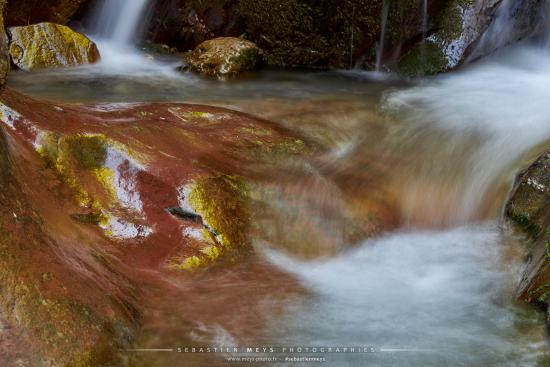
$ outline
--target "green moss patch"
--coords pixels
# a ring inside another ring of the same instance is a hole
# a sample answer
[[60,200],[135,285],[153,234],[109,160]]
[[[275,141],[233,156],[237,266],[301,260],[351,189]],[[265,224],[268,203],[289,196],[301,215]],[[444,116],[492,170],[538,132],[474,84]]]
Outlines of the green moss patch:
[[82,168],[90,170],[97,169],[103,166],[106,160],[107,150],[106,138],[104,136],[94,135],[78,135],[64,139],[72,156],[82,167]]
[[425,75],[433,75],[445,71],[448,61],[441,49],[438,45],[429,41],[416,46],[400,60],[397,68],[399,73],[407,76],[414,77]]
[[533,238],[537,237],[541,230],[539,226],[531,221],[528,215],[524,214],[514,214],[510,216],[510,217],[514,223],[518,225],[523,228],[523,230]]

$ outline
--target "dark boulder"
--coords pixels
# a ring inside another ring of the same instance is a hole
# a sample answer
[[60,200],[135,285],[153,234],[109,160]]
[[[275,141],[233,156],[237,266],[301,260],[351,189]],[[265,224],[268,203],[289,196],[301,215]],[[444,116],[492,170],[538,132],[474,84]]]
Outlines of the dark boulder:
[[520,174],[505,210],[505,215],[508,221],[523,232],[529,238],[529,254],[518,292],[520,298],[529,302],[545,304],[547,308],[550,297],[550,212],[547,208],[550,208],[550,150],[541,155],[525,172]]

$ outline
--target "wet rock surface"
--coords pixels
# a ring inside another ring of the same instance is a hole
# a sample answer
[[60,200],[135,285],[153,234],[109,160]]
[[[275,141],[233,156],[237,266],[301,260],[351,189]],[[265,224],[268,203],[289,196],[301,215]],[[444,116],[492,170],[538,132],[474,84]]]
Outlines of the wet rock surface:
[[[538,34],[544,27],[545,12],[543,2],[532,0],[513,2],[498,0],[473,1],[469,0],[451,0],[427,1],[425,13],[423,2],[402,0],[389,2],[356,0],[352,1],[321,1],[313,3],[298,0],[282,1],[265,0],[259,1],[236,0],[230,1],[160,1],[155,4],[150,35],[152,41],[174,47],[182,51],[193,49],[202,42],[216,37],[244,35],[265,51],[265,60],[269,65],[290,66],[308,66],[328,68],[350,68],[357,66],[372,70],[379,59],[386,69],[412,76],[441,73],[484,56],[510,43]],[[512,24],[511,31],[503,32],[503,24]]]
[[81,65],[95,62],[99,60],[99,52],[95,43],[83,35],[70,29],[69,27],[52,23],[41,23],[36,25],[7,28],[10,37],[9,50],[11,60],[18,68],[28,71],[41,69]]
[[217,78],[226,78],[236,76],[241,73],[253,70],[257,68],[261,61],[261,50],[252,42],[242,39],[230,37],[222,37],[206,41],[202,43],[194,50],[186,55],[184,59],[189,69],[207,76]]
[[[53,105],[37,101],[9,90],[2,95],[1,118],[3,124],[0,145],[0,177],[3,189],[0,195],[0,204],[7,209],[0,214],[1,252],[0,260],[2,289],[0,301],[8,321],[14,324],[13,340],[22,336],[30,352],[20,354],[23,362],[33,363],[33,355],[55,366],[110,366],[122,364],[120,350],[127,348],[139,338],[145,294],[149,296],[161,287],[165,297],[179,298],[192,272],[204,270],[207,265],[239,263],[251,254],[250,230],[250,209],[252,202],[246,182],[258,174],[245,166],[253,167],[258,153],[265,149],[274,149],[283,155],[293,138],[285,130],[268,122],[220,108],[167,103],[149,104]],[[9,150],[3,130],[7,132],[11,142]],[[15,356],[1,355],[2,360],[12,360]],[[204,316],[194,316],[197,323]],[[18,154],[17,163],[11,157]]]
[[[4,209],[0,214],[0,269],[0,281],[2,285],[0,296],[3,324],[9,327],[2,330],[2,339],[17,341],[7,351],[0,347],[0,360],[15,365],[50,366],[106,366],[119,361],[118,350],[130,344],[136,332],[136,324],[140,314],[133,308],[138,296],[131,283],[122,274],[122,266],[101,248],[105,241],[93,231],[75,226],[57,213],[70,209],[71,203],[58,196],[52,201],[53,192],[48,188],[60,184],[56,179],[42,175],[41,162],[36,160],[35,153],[10,138],[10,149],[3,128],[0,132],[0,179],[1,183],[0,204]],[[17,159],[13,159],[13,149],[17,152]]]
[[[347,68],[366,60],[372,65],[375,59],[376,47],[381,29],[380,19],[382,11],[383,1],[326,1],[310,2],[298,0],[280,1],[267,0],[255,1],[242,0],[234,1],[160,1],[155,5],[150,38],[155,42],[166,44],[184,51],[195,48],[199,43],[212,38],[224,36],[237,36],[243,34],[265,51],[265,60],[269,65],[290,66],[303,66]],[[391,32],[395,33],[396,48],[403,39],[413,38],[421,34],[422,10],[417,1],[392,2],[392,17]],[[430,2],[430,13],[434,15],[439,14],[445,1]]]
[[[295,177],[297,166],[314,151],[313,145],[277,124],[223,108],[175,103],[148,103],[70,104],[39,101],[7,89],[2,96],[1,114],[2,128],[12,142],[9,155],[18,154],[16,171],[22,171],[13,188],[6,192],[4,207],[34,210],[26,234],[18,232],[8,223],[17,223],[27,216],[16,211],[5,214],[6,247],[17,235],[30,249],[21,256],[29,273],[29,281],[63,289],[62,298],[32,293],[40,302],[28,302],[27,295],[10,288],[1,296],[6,302],[5,313],[14,312],[8,305],[23,301],[29,313],[42,310],[42,297],[57,314],[47,325],[52,334],[45,334],[26,323],[19,323],[14,330],[21,330],[35,355],[44,355],[55,363],[83,359],[83,365],[118,365],[121,355],[133,359],[132,354],[117,351],[130,347],[158,347],[160,343],[182,343],[182,338],[215,337],[217,325],[245,342],[262,331],[260,319],[251,320],[239,311],[240,307],[267,310],[262,302],[266,293],[274,292],[275,284],[294,284],[289,288],[276,291],[280,303],[298,289],[290,278],[257,258],[254,248],[257,241],[270,242],[310,259],[334,253],[341,247],[328,246],[291,249],[304,236],[314,241],[322,237],[316,230],[324,223],[322,218],[315,219],[319,204],[331,219],[325,231],[340,245],[345,241],[356,242],[380,229],[385,217],[362,224],[360,218],[378,212],[383,205],[357,201],[348,206],[335,197],[335,203],[319,203],[298,184],[293,184],[284,177]],[[87,346],[62,356],[56,345],[71,349],[77,339],[69,326],[82,329],[89,337]],[[21,263],[5,262],[7,276],[20,273]],[[105,324],[106,332],[99,326],[97,337],[87,328],[93,323]],[[288,217],[281,228],[268,229],[279,218]],[[14,166],[12,161],[4,160],[1,172],[7,172]],[[304,200],[312,203],[308,210],[295,212]],[[48,351],[38,342],[37,338],[53,345]],[[38,314],[33,325],[43,325],[42,314]],[[324,183],[315,183],[315,190],[327,190]],[[178,363],[155,357],[154,363]],[[14,191],[19,183],[26,188],[21,194]],[[52,250],[37,251],[35,246],[50,246]],[[247,292],[249,286],[257,290],[253,298]],[[90,288],[95,290],[83,298],[79,295]],[[8,258],[16,251],[5,247]],[[9,340],[17,340],[19,333],[13,333]],[[15,176],[5,173],[6,180],[13,180]],[[220,293],[219,284],[228,286]],[[237,306],[227,310],[228,302]]]
[[518,297],[529,302],[545,304],[547,308],[550,297],[550,217],[548,209],[550,205],[550,152],[545,152],[524,172],[519,175],[516,186],[506,207],[505,214],[508,220],[523,232],[529,238],[530,244],[526,267],[518,291]]

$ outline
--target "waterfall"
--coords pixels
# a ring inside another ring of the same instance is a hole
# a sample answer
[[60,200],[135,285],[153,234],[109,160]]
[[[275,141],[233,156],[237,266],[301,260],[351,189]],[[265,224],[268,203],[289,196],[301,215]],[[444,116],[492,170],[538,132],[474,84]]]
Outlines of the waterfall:
[[376,62],[375,71],[380,71],[381,65],[383,60],[384,46],[386,29],[387,25],[387,21],[389,9],[389,1],[384,1],[383,4],[381,19],[381,27],[380,38],[376,52]]
[[95,65],[95,72],[119,75],[123,74],[130,75],[142,74],[157,75],[164,73],[172,74],[179,63],[158,62],[147,57],[134,46],[141,40],[142,31],[146,29],[149,18],[147,11],[151,0],[101,0],[90,16],[87,23],[87,34],[97,43],[101,56],[101,62]]
[[428,62],[427,61],[427,46],[426,44],[428,32],[428,0],[423,0],[422,3],[422,30],[421,28],[422,35],[422,39],[420,47],[421,55],[421,57],[424,63]]
[[423,0],[423,6],[422,13],[423,11],[422,20],[422,31],[423,41],[421,42],[425,43],[426,41],[428,29],[428,0]]
[[99,3],[97,8],[93,15],[93,19],[90,32],[97,39],[124,47],[131,47],[138,38],[140,32],[145,11],[150,0],[107,0]]
[[518,41],[543,34],[549,35],[548,19],[550,15],[550,0],[539,1],[531,0],[502,0],[498,6],[496,13],[493,20],[487,29],[483,34],[475,48],[472,52],[467,61],[472,61]]

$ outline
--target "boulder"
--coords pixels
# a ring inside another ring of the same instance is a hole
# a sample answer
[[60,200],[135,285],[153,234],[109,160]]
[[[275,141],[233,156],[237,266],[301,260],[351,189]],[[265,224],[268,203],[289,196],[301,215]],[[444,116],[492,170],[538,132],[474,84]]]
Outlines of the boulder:
[[52,23],[42,23],[34,25],[8,28],[9,38],[10,36],[9,51],[12,62],[20,69],[28,71],[39,69],[73,66],[84,64],[93,63],[99,60],[99,52],[95,43],[83,35],[66,26]]
[[514,189],[505,210],[505,214],[508,221],[521,230],[529,238],[529,254],[525,268],[518,291],[518,296],[525,301],[544,304],[548,307],[548,302],[550,298],[550,210],[550,162],[550,150],[541,156],[524,172],[519,175]]
[[[252,251],[251,230],[253,200],[251,190],[256,164],[268,166],[295,157],[296,148],[305,144],[274,123],[222,108],[177,103],[107,104],[80,105],[39,101],[6,88],[1,95],[0,112],[0,237],[0,313],[2,337],[23,335],[25,343],[14,343],[10,350],[21,362],[4,355],[0,344],[0,366],[122,366],[126,348],[147,346],[147,332],[148,312],[157,306],[156,287],[167,285],[159,303],[168,304],[175,299],[195,299],[191,293],[182,293],[196,273],[222,263],[239,263]],[[212,322],[211,316],[200,313],[191,319],[203,323]],[[166,330],[161,328],[161,343],[168,345]],[[138,281],[152,273],[157,274],[146,282]]]
[[[150,38],[153,42],[166,44],[181,51],[193,49],[203,41],[217,37],[244,35],[264,51],[264,60],[268,65],[332,68],[348,68],[356,66],[371,70],[379,60],[388,69],[411,75],[434,74],[447,71],[483,56],[510,43],[539,33],[545,26],[545,2],[538,0],[505,1],[501,0],[428,0],[424,11],[424,1],[398,0],[393,1],[337,0],[308,1],[304,0],[207,0],[201,1],[159,0],[153,5]],[[380,48],[382,32],[384,48]]]
[[189,53],[185,56],[185,61],[189,69],[207,76],[212,77],[224,78],[237,75],[243,72],[254,70],[260,64],[262,51],[252,42],[238,38],[230,37],[221,37],[215,39],[209,40],[202,43],[193,51]]
[[[120,273],[120,265],[101,249],[101,245],[108,245],[105,241],[88,229],[80,228],[67,217],[58,215],[67,202],[59,197],[46,203],[42,198],[48,190],[47,185],[55,183],[38,172],[43,169],[39,156],[26,155],[27,148],[23,142],[6,136],[4,127],[0,126],[0,204],[0,266],[0,311],[2,344],[7,340],[13,340],[14,344],[0,346],[0,366],[113,366],[122,364],[119,350],[128,348],[137,330],[138,313],[133,305],[137,303],[133,287]],[[78,265],[93,273],[93,277],[77,270]],[[78,251],[70,244],[83,246]],[[2,117],[8,111],[2,106]],[[101,280],[104,275],[109,283]],[[65,228],[61,232],[55,228]]]
[[153,42],[167,44],[182,51],[193,49],[203,41],[217,37],[237,36],[246,33],[246,38],[257,44],[264,52],[264,61],[270,65],[285,66],[303,66],[349,68],[351,49],[353,62],[362,57],[364,52],[377,42],[382,0],[370,1],[361,0],[343,1],[322,0],[313,2],[302,0],[210,0],[204,1],[160,0],[154,3],[150,36]]

